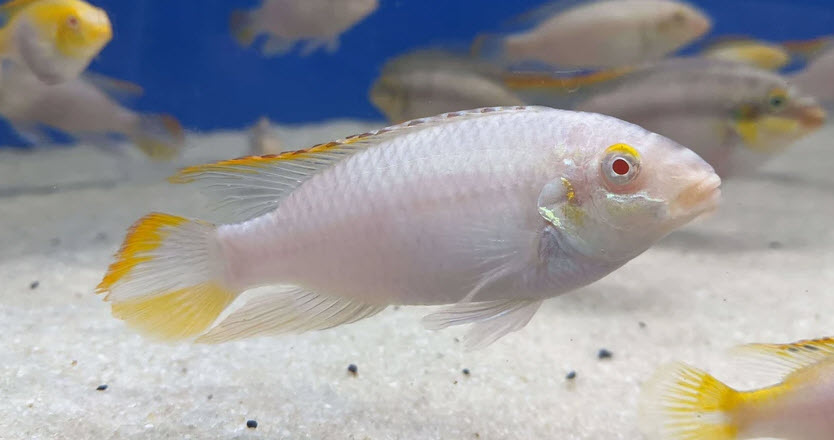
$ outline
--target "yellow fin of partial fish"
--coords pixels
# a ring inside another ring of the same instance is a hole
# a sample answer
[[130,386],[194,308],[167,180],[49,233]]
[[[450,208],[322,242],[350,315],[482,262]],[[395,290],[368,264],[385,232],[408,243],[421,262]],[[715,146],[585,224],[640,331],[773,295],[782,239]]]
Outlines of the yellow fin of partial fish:
[[208,223],[190,220],[166,214],[153,213],[137,221],[130,229],[113,263],[97,288],[97,293],[107,293],[105,300],[111,302],[113,315],[149,335],[163,339],[180,339],[192,337],[205,331],[238,294],[225,287],[223,280],[223,265],[213,243],[214,226]]
[[783,67],[790,62],[791,57],[787,50],[779,45],[765,42],[748,38],[742,38],[718,41],[704,49],[704,56],[711,58],[720,59],[743,63],[758,67],[767,70],[777,70]]
[[733,413],[743,401],[742,395],[705,372],[681,363],[677,363],[662,368],[643,386],[640,411],[640,427],[649,439],[680,440],[736,440],[739,428],[734,421]]
[[485,117],[491,114],[504,112],[541,111],[540,107],[518,107],[494,107],[455,112],[415,120],[331,142],[317,145],[305,150],[287,152],[275,155],[251,156],[184,168],[167,180],[172,183],[178,184],[198,182],[208,196],[214,199],[225,221],[240,221],[253,218],[275,209],[284,197],[316,173],[368,148],[372,148],[394,137],[430,128],[453,119],[465,119]]
[[764,344],[760,343],[743,345],[736,348],[734,352],[742,356],[748,361],[764,371],[777,375],[782,378],[800,369],[810,366],[834,356],[834,338],[829,337],[811,340],[802,340],[797,342],[785,344]]
[[800,58],[806,61],[810,61],[814,59],[833,45],[834,45],[834,36],[830,35],[824,36],[808,40],[790,41],[783,42],[782,46],[787,50],[795,57]]
[[259,336],[284,334],[326,329],[358,321],[374,315],[385,309],[385,305],[374,305],[337,297],[332,297],[292,287],[285,291],[263,293],[253,298],[248,298],[243,306],[233,312],[203,335],[195,340],[199,343],[219,343]]
[[14,15],[23,9],[42,0],[11,0],[0,5],[0,19],[7,19]]

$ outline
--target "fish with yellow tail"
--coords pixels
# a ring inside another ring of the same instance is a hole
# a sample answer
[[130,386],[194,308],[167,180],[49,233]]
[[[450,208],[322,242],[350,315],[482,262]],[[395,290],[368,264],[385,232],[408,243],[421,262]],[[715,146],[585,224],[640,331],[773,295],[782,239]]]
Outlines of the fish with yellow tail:
[[777,438],[789,440],[829,440],[834,438],[834,420],[831,416],[834,405],[834,337],[786,344],[750,344],[739,348],[783,377],[780,383],[752,391],[738,391],[724,384],[704,371],[679,363],[662,368],[644,387],[641,408],[642,429],[652,440],[727,440],[761,438]]
[[0,16],[5,17],[5,24],[0,30],[0,59],[6,59],[25,66],[42,81],[48,84],[57,84],[77,77],[112,38],[111,24],[105,11],[81,0],[14,0],[0,5]]
[[[299,151],[276,155],[247,157],[185,168],[168,180],[177,184],[197,183],[218,203],[227,221],[218,224],[161,213],[153,213],[135,222],[98,289],[112,305],[113,315],[154,337],[216,343],[249,337],[329,328],[371,317],[391,305],[450,305],[423,319],[431,330],[471,323],[466,346],[481,347],[525,326],[544,300],[594,282],[628,262],[671,231],[717,207],[720,179],[706,162],[685,147],[635,125],[602,115],[524,106],[473,109],[419,119]],[[269,284],[277,288],[246,292]],[[231,312],[218,319],[231,304]]]
[[135,84],[90,73],[86,73],[74,79],[55,85],[49,85],[42,82],[30,71],[19,65],[6,66],[0,80],[0,115],[6,119],[21,137],[34,144],[47,144],[51,140],[43,127],[59,130],[78,139],[109,147],[114,143],[112,137],[125,137],[131,140],[139,149],[153,160],[169,160],[178,156],[184,144],[184,132],[179,122],[173,116],[138,113],[120,104],[115,98],[142,94],[142,88]]

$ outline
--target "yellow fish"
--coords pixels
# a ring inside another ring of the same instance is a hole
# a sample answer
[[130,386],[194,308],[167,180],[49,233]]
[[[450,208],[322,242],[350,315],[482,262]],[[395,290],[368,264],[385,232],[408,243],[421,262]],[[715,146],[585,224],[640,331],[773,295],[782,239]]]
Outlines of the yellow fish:
[[684,364],[677,364],[661,369],[644,389],[641,426],[649,438],[683,440],[724,440],[772,437],[796,440],[829,440],[834,438],[834,420],[831,416],[834,405],[834,337],[784,344],[749,344],[740,348],[784,376],[780,383],[756,390],[740,391],[731,388],[707,373]]
[[13,0],[0,6],[0,13],[5,19],[5,24],[0,30],[0,58],[24,65],[42,81],[48,84],[57,84],[77,77],[112,38],[111,24],[105,11],[80,0]]

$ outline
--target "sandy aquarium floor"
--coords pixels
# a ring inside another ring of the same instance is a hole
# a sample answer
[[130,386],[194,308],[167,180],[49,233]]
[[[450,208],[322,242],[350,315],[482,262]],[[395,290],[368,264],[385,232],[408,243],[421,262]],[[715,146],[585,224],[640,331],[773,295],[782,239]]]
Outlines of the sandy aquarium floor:
[[[465,352],[456,338],[465,330],[424,331],[419,320],[430,308],[391,308],[373,318],[355,324],[321,332],[219,345],[165,345],[144,339],[110,316],[109,306],[93,293],[126,229],[137,218],[152,210],[199,216],[206,202],[193,188],[168,186],[163,179],[180,165],[238,156],[245,152],[245,138],[240,132],[192,136],[186,156],[179,164],[153,165],[129,151],[119,155],[85,147],[0,153],[0,439],[640,439],[635,410],[641,384],[661,363],[679,359],[707,368],[735,385],[749,382],[733,365],[726,349],[738,343],[757,341],[777,342],[834,334],[834,175],[831,171],[834,129],[809,138],[754,177],[726,182],[724,206],[715,216],[676,233],[616,273],[585,289],[547,301],[527,327],[480,351]],[[288,147],[300,147],[370,128],[371,124],[342,123],[281,130]],[[614,353],[610,359],[597,359],[602,347]],[[347,372],[349,363],[359,367],[356,377]],[[256,430],[245,427],[249,418],[258,421]]]

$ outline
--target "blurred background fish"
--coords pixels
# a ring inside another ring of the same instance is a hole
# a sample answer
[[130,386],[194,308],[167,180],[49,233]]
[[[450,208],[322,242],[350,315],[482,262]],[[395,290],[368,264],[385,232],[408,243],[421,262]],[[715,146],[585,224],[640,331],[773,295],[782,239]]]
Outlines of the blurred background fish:
[[250,154],[259,156],[263,155],[278,154],[286,150],[271,122],[268,117],[263,116],[249,129],[249,136]]
[[834,338],[823,338],[786,344],[751,344],[740,347],[738,351],[747,354],[756,370],[773,372],[781,380],[774,385],[749,391],[739,391],[730,387],[704,371],[679,363],[663,367],[644,386],[641,408],[641,427],[649,439],[666,440],[727,440],[773,437],[796,440],[826,440],[834,438],[834,421],[831,417],[831,409],[834,404]]
[[335,52],[339,46],[339,36],[377,9],[379,5],[378,0],[264,0],[260,7],[249,11],[235,10],[230,17],[230,27],[233,35],[240,45],[246,47],[250,46],[260,34],[269,36],[262,47],[262,53],[267,56],[288,54],[299,42],[304,42],[300,54],[307,55],[322,47],[329,52]]
[[533,23],[527,30],[505,35],[479,37],[473,45],[473,53],[511,63],[526,61],[538,61],[546,64],[567,68],[583,68],[610,67],[638,63],[660,59],[698,38],[710,30],[712,21],[705,13],[686,3],[672,0],[597,0],[583,2],[577,1],[552,3],[526,14],[524,20]]
[[571,106],[576,110],[598,112],[626,120],[671,138],[695,151],[710,163],[723,178],[752,171],[799,139],[820,127],[826,119],[826,114],[813,97],[790,83],[788,79],[778,74],[741,63],[697,58],[681,58],[652,63],[632,71],[616,71],[599,83],[565,93],[564,80],[557,78],[549,83],[535,75],[531,85],[517,78],[508,82],[514,88],[523,89],[523,98],[530,103],[555,105],[567,97],[578,102]]
[[392,122],[400,122],[452,111],[482,107],[523,105],[523,101],[502,84],[502,70],[489,64],[446,52],[427,50],[407,54],[393,59],[383,67],[381,76],[375,81],[370,92],[370,101]]
[[754,39],[750,38],[725,38],[717,41],[710,45],[702,52],[702,56],[709,58],[746,63],[767,70],[779,70],[788,64],[791,60],[791,56],[787,49],[780,45]]
[[119,104],[111,95],[137,95],[141,93],[141,87],[126,82],[110,79],[102,76],[89,74],[55,85],[49,85],[42,82],[26,69],[19,66],[6,66],[0,79],[0,115],[6,118],[22,137],[36,144],[48,143],[50,139],[43,127],[56,129],[83,140],[98,144],[111,144],[113,135],[127,137],[142,151],[154,160],[168,160],[177,156],[184,142],[183,130],[176,119],[167,115],[149,115],[137,113]]
[[793,83],[817,97],[827,108],[834,108],[834,45],[832,45],[809,62],[809,64],[801,71],[797,73],[791,78]]
[[6,23],[0,30],[0,58],[24,65],[42,81],[49,84],[55,84],[75,78],[86,69],[91,61],[111,39],[112,31],[107,12],[80,0],[13,0],[0,6],[0,14]]

